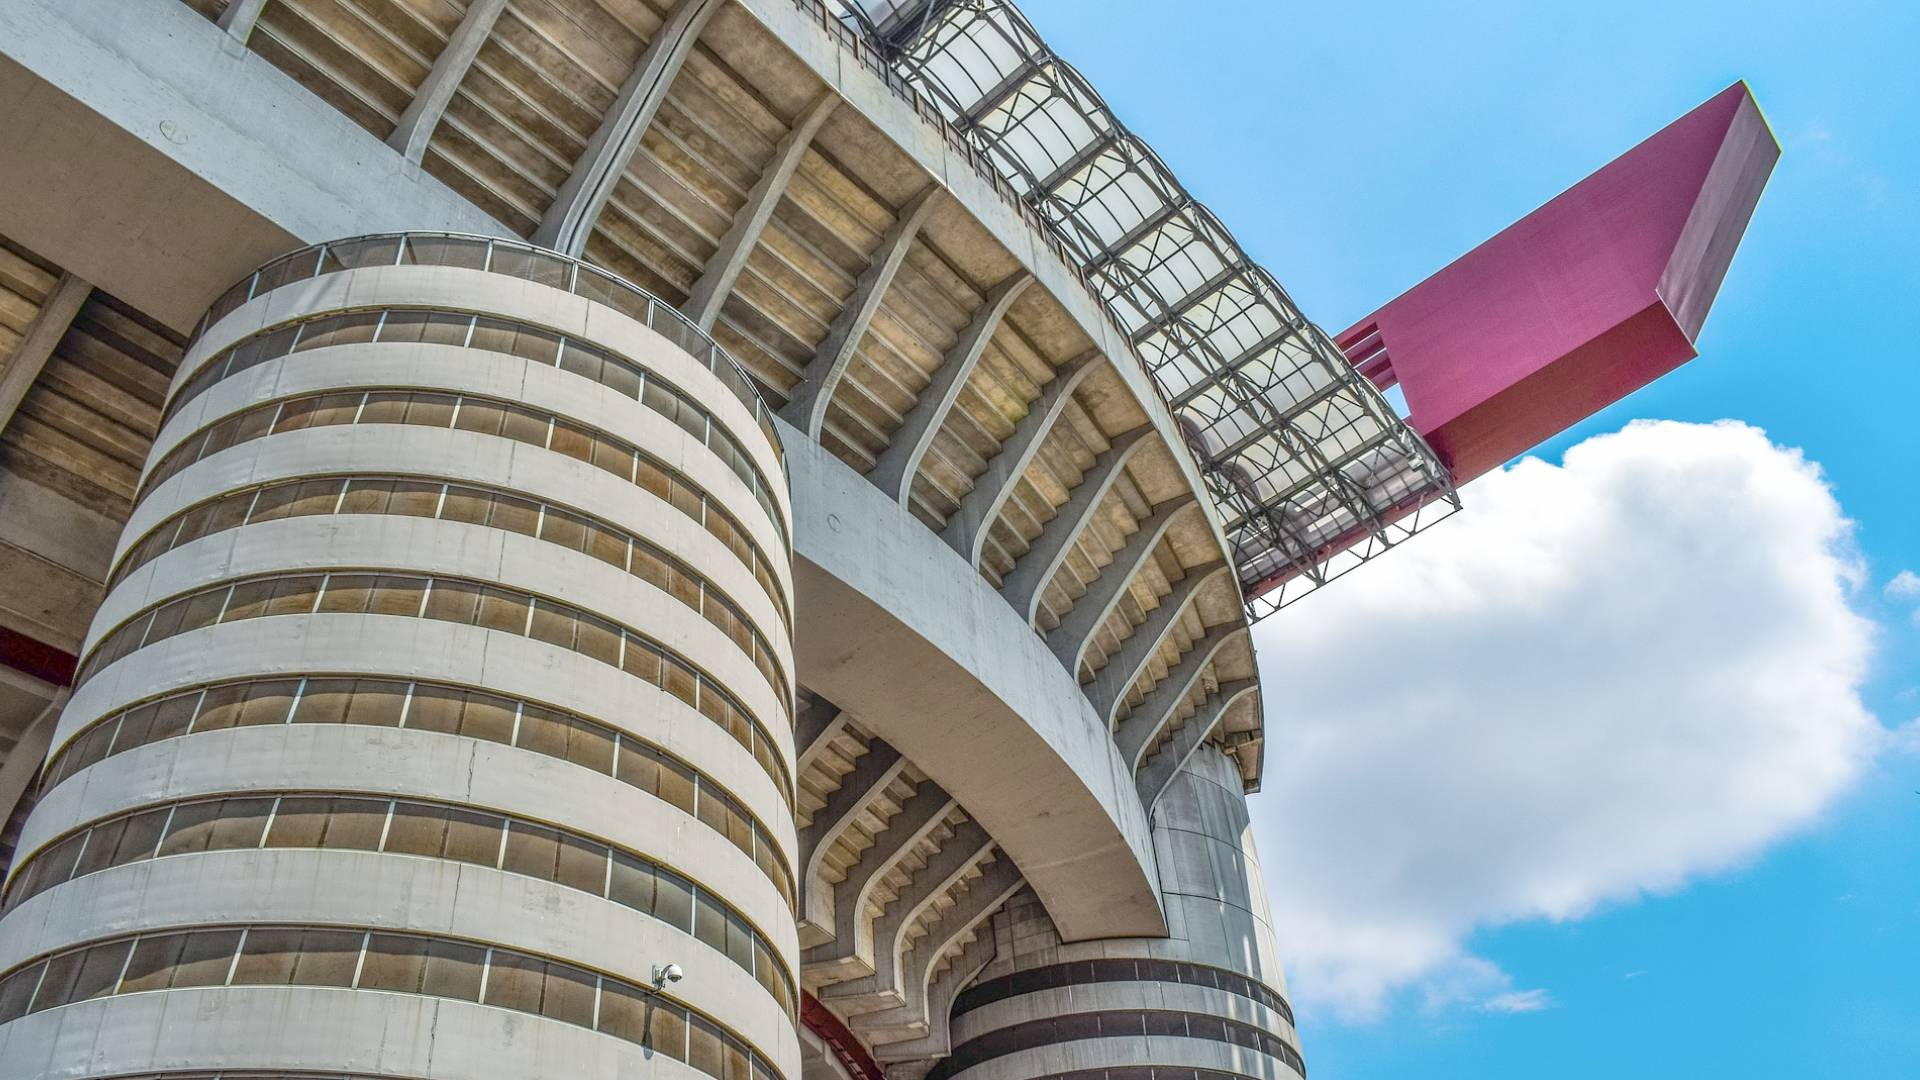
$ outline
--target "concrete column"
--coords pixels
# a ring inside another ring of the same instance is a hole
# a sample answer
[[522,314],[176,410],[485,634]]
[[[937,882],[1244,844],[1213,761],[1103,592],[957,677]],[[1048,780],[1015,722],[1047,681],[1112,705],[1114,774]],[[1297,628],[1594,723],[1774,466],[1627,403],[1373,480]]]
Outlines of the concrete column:
[[387,143],[416,165],[422,161],[433,133],[501,13],[506,8],[507,0],[472,0],[463,17],[435,62],[429,74],[402,115]]
[[707,21],[723,6],[723,0],[677,0],[580,156],[533,235],[534,242],[574,256],[582,252],[597,219],[631,159]]
[[858,347],[915,238],[935,204],[941,186],[932,183],[907,203],[884,235],[869,264],[857,280],[855,287],[780,414],[814,440],[819,438],[832,397],[844,377]]
[[[234,976],[140,994],[107,985],[96,1002],[116,1074],[253,1068],[339,1074],[379,1057],[411,1075],[616,1077],[641,1068],[640,1036],[598,1006],[617,999],[687,1013],[775,1077],[798,1080],[798,944],[793,906],[792,644],[769,589],[790,596],[786,491],[758,492],[745,473],[785,478],[755,409],[690,353],[613,306],[475,266],[485,253],[420,244],[411,266],[344,244],[333,253],[349,267],[263,291],[206,327],[187,355],[119,549],[116,576],[89,632],[77,683],[49,743],[54,778],[25,822],[7,914],[0,918],[0,973],[63,952],[191,926],[244,943],[271,926],[346,928],[492,949],[487,978],[533,980],[534,998],[477,977],[411,991],[318,965],[267,987]],[[72,1073],[93,1050],[49,1030],[11,1024],[0,1030],[0,1077]],[[75,868],[59,852],[136,819],[154,827],[148,846]],[[299,348],[228,369],[233,352],[284,326],[298,326]],[[180,1013],[203,1008],[219,996],[220,1038],[170,1043]],[[436,1029],[487,1060],[415,1062],[406,1049]],[[691,1080],[724,1068],[685,1045],[659,1048]],[[394,1020],[378,1031],[355,1019],[364,999]],[[688,972],[684,983],[654,986],[653,969],[673,962]],[[517,1032],[549,1057],[533,1067],[509,1045]],[[448,999],[416,1029],[409,1011],[429,998]],[[542,1006],[540,978],[572,1005]],[[681,395],[667,408],[651,380]]]
[[912,483],[923,457],[942,426],[1011,305],[1035,278],[1023,269],[993,287],[938,368],[869,475],[870,480],[905,506],[909,501]]
[[750,190],[744,204],[703,269],[681,310],[704,331],[710,331],[788,186],[815,135],[842,100],[836,92],[829,88],[803,113],[776,146],[771,162]]

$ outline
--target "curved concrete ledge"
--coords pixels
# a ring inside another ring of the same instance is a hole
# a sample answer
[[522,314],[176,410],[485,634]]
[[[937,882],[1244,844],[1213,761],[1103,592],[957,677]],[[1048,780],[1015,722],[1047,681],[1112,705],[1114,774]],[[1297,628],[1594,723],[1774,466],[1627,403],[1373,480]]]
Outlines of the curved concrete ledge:
[[[542,325],[623,355],[693,396],[744,446],[772,487],[782,488],[782,468],[768,440],[743,402],[700,361],[642,322],[609,307],[551,286],[486,271],[459,268],[408,265],[372,267],[335,272],[287,285],[256,296],[206,330],[184,357],[169,391],[183,385],[212,355],[262,328],[305,316],[348,309],[398,306],[449,308]],[[789,519],[792,511],[786,490],[777,490],[773,496]]]
[[[190,735],[139,748],[103,761],[50,792],[31,820],[32,837],[23,837],[23,858],[62,830],[137,808],[217,793],[332,791],[445,802],[546,822],[651,856],[721,897],[753,923],[797,967],[797,935],[784,900],[748,856],[678,808],[617,781],[563,761],[449,735],[395,729],[294,725],[247,728]],[[0,923],[0,942],[22,935],[35,946],[16,955],[30,955],[45,948],[24,923],[11,915]]]
[[[376,991],[290,987],[235,987],[157,991],[81,1002],[24,1017],[0,1028],[0,1080],[83,1080],[174,1071],[186,1067],[353,1073],[432,1080],[628,1080],[639,1075],[669,1080],[714,1080],[688,1065],[616,1038],[558,1021],[466,1002]],[[801,1080],[797,1041],[789,1065],[786,1047],[774,1052],[786,1080]]]
[[1085,984],[1021,994],[977,1008],[952,1019],[952,1037],[955,1045],[999,1029],[1023,1023],[1040,1016],[1055,1017],[1109,1010],[1159,1010],[1191,1012],[1221,1017],[1264,1028],[1298,1046],[1296,1030],[1283,1015],[1261,1003],[1224,990],[1188,984],[1142,981]]
[[290,576],[339,569],[457,577],[546,597],[637,629],[704,670],[750,709],[768,729],[790,726],[788,701],[732,639],[697,612],[646,581],[585,554],[559,550],[537,538],[453,521],[380,515],[347,515],[331,519],[297,518],[253,524],[204,537],[163,554],[120,582],[97,611],[88,645],[135,613],[174,597],[230,581],[261,576]]
[[1166,934],[1146,816],[1134,791],[1133,778],[1091,704],[1045,644],[989,585],[935,533],[823,448],[783,425],[796,498],[797,661],[803,683],[842,707],[926,771],[987,829],[1033,885],[1065,940]]
[[[624,672],[549,644],[475,628],[378,616],[286,616],[205,628],[138,651],[106,669],[78,690],[61,718],[54,745],[61,746],[83,726],[132,701],[163,695],[180,687],[241,677],[297,676],[311,672],[450,682],[547,703],[593,718],[671,752],[724,784],[766,825],[791,867],[794,831],[785,796],[730,735],[674,697]],[[596,778],[605,779],[607,798],[638,791],[624,783],[543,755],[524,754],[565,770],[542,775],[561,797]],[[30,816],[18,850],[21,858],[53,834],[54,823],[83,820],[50,812]],[[125,755],[115,755],[49,790],[41,802],[49,807],[91,773]],[[462,745],[497,746],[455,736],[414,731]],[[398,735],[407,729],[356,728],[364,732]],[[382,769],[406,770],[398,763],[377,762]],[[541,796],[530,804],[548,814]],[[698,836],[710,839],[711,831],[702,826]]]
[[[215,421],[273,399],[320,391],[398,388],[484,396],[517,403],[581,423],[645,449],[722,502],[772,560],[788,547],[750,488],[703,443],[653,409],[584,378],[503,354],[481,353],[456,346],[385,342],[327,347],[262,364],[216,384],[169,422],[154,442],[143,477],[189,436]],[[542,448],[498,437],[497,441],[517,451],[550,453]],[[247,453],[246,448],[278,436],[268,436],[221,451]]]
[[256,924],[332,925],[448,936],[566,960],[640,986],[647,985],[653,965],[679,961],[692,975],[672,987],[672,996],[725,1024],[772,1058],[797,1037],[795,1025],[754,977],[690,934],[622,905],[556,884],[476,865],[410,856],[351,851],[258,849],[173,856],[104,870],[55,887],[21,905],[0,927],[0,970],[68,946],[135,933],[181,927]]
[[[499,488],[591,513],[658,546],[703,573],[747,614],[776,649],[786,650],[790,634],[777,608],[750,569],[707,530],[653,494],[609,473],[560,454],[515,452],[519,447],[496,438],[463,431],[394,425],[374,425],[350,428],[317,428],[271,435],[254,454],[234,448],[190,466],[155,489],[132,511],[119,556],[156,526],[191,505],[240,488],[316,475],[315,459],[324,459],[322,474],[398,474]],[[790,609],[791,596],[785,568],[774,567],[774,585]],[[782,661],[792,671],[789,651]]]
[[1304,1080],[1304,1076],[1279,1059],[1253,1049],[1234,1044],[1187,1037],[1138,1037],[1087,1038],[1019,1051],[995,1058],[954,1074],[950,1080],[1028,1080],[1073,1071],[1150,1065],[1208,1069],[1260,1080]]

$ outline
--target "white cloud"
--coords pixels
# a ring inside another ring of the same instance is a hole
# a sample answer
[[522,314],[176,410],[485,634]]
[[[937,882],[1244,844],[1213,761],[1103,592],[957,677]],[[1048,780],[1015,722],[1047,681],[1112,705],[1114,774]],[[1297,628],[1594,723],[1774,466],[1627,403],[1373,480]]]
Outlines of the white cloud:
[[1745,424],[1638,423],[1571,448],[1562,467],[1531,458],[1470,486],[1467,511],[1256,629],[1269,717],[1265,793],[1253,800],[1268,882],[1295,992],[1302,1002],[1364,1020],[1404,990],[1427,1002],[1512,1012],[1550,1003],[1546,990],[1514,990],[1507,975],[1463,945],[1473,929],[1524,919],[1576,919],[1602,903],[1665,890],[1740,861],[1815,819],[1891,739],[1859,701],[1874,628],[1847,603],[1863,576],[1850,550],[1850,527],[1815,466]]
[[1920,600],[1920,575],[1909,569],[1902,569],[1884,586],[1884,594],[1890,598],[1902,600]]
[[1480,1007],[1484,1011],[1511,1014],[1537,1012],[1550,1008],[1553,1004],[1550,993],[1544,989],[1530,989],[1499,994],[1487,999]]

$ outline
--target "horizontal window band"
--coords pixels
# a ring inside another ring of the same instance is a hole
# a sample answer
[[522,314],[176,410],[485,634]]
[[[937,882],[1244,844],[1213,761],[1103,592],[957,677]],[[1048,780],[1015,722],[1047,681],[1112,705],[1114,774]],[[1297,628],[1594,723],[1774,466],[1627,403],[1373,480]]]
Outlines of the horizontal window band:
[[1152,982],[1189,985],[1222,990],[1257,1002],[1282,1015],[1290,1025],[1294,1022],[1293,1012],[1284,997],[1274,989],[1247,975],[1226,969],[1180,961],[1152,958],[1110,958],[1056,964],[1024,970],[971,985],[956,997],[951,1014],[956,1018],[977,1008],[1015,996],[1071,986],[1119,982]]
[[246,525],[299,517],[343,515],[386,515],[456,521],[534,537],[592,556],[648,582],[707,619],[752,661],[783,701],[790,695],[790,683],[765,637],[737,603],[694,568],[656,544],[597,517],[491,485],[390,474],[306,476],[232,490],[183,509],[154,526],[126,554],[108,582],[109,592],[132,572],[170,550],[199,539]]
[[200,797],[152,805],[97,821],[44,846],[16,868],[6,890],[6,911],[58,885],[107,869],[155,859],[213,851],[307,849],[376,852],[470,863],[568,886],[631,908],[698,938],[755,978],[792,1018],[796,1005],[792,978],[768,939],[732,905],[656,858],[585,835],[516,816],[438,801],[343,792],[301,791]]
[[[792,910],[797,901],[792,873],[767,827],[721,785],[683,760],[631,734],[574,713],[456,684],[359,676],[310,676],[303,678],[242,679],[189,688],[113,712],[75,733],[49,761],[40,779],[40,796],[86,768],[127,751],[190,734],[278,724],[342,724],[430,731],[505,745],[581,765],[660,798],[698,819],[750,857]],[[771,751],[759,756],[772,776]]]
[[0,1024],[52,1008],[105,997],[203,987],[286,986],[349,988],[467,1001],[542,1016],[607,1034],[675,1058],[719,1080],[786,1080],[768,1058],[726,1025],[660,992],[558,960],[463,939],[335,926],[251,924],[127,935],[71,948],[20,966],[0,977]]
[[1232,1019],[1208,1014],[1161,1010],[1114,1010],[1075,1013],[1029,1021],[984,1033],[957,1046],[928,1073],[927,1080],[945,1080],[976,1065],[1022,1051],[1095,1038],[1123,1038],[1154,1039],[1181,1038],[1221,1042],[1257,1051],[1282,1061],[1304,1076],[1306,1067],[1298,1052],[1285,1040],[1267,1030]]
[[725,506],[666,462],[617,437],[523,405],[493,398],[436,391],[393,389],[354,389],[303,393],[249,407],[205,426],[165,453],[146,475],[134,500],[136,508],[155,488],[191,465],[225,449],[274,434],[321,427],[381,424],[467,431],[548,449],[599,468],[651,493],[709,532],[755,575],[780,607],[783,620],[792,621],[765,552]]
[[472,625],[555,644],[627,672],[664,690],[725,727],[738,720],[756,729],[754,734],[772,744],[764,726],[732,693],[686,658],[634,629],[565,603],[463,577],[343,568],[339,570],[256,575],[201,588],[147,606],[101,637],[80,665],[74,685],[79,688],[105,667],[146,646],[203,627],[277,615],[334,613],[387,615]]
[[162,422],[224,378],[284,357],[336,345],[387,343],[446,345],[489,354],[504,354],[585,377],[641,403],[701,441],[751,489],[766,511],[786,530],[784,519],[770,493],[769,481],[735,437],[687,393],[628,358],[544,326],[474,312],[389,306],[380,308],[317,312],[257,332],[228,348],[200,368],[169,402]]

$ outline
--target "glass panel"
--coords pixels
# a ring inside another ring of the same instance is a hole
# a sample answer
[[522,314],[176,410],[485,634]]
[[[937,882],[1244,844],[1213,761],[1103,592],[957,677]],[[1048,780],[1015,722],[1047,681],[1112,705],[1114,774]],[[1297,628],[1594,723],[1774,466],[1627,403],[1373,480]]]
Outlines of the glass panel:
[[598,978],[586,971],[559,963],[548,963],[541,1010],[544,1016],[576,1025],[592,1027]]
[[611,855],[612,862],[608,895],[614,901],[643,912],[652,913],[655,901],[655,871],[651,865],[623,852],[615,851]]

